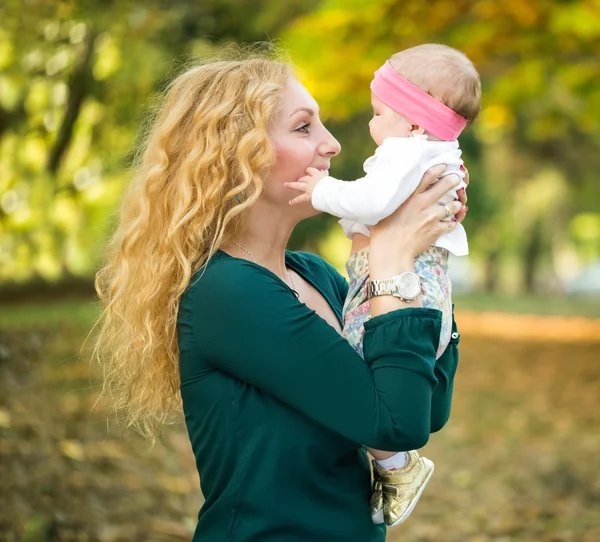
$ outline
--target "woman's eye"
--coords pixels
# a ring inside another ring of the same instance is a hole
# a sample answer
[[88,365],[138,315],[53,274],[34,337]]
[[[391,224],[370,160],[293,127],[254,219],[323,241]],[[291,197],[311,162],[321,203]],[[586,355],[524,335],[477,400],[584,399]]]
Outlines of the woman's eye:
[[310,123],[306,123],[294,131],[308,134],[308,129],[310,125]]

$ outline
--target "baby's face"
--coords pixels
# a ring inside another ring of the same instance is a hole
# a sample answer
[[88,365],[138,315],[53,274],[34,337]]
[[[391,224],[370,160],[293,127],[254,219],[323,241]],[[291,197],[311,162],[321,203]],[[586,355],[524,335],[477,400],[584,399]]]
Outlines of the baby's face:
[[387,137],[411,137],[412,124],[408,120],[397,113],[372,94],[372,105],[374,113],[369,125],[371,136],[379,147]]

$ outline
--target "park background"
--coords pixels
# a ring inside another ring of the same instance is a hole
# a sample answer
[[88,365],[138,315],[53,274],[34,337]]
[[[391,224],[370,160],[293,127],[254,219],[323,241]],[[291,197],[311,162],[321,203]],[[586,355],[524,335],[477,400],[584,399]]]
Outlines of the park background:
[[[231,44],[272,41],[288,52],[299,78],[319,101],[324,122],[344,147],[330,171],[339,178],[359,178],[364,159],[375,151],[366,126],[371,115],[369,85],[373,72],[396,50],[428,41],[460,48],[475,62],[482,78],[484,96],[481,114],[474,127],[460,138],[470,176],[468,230],[472,255],[453,262],[458,324],[463,338],[453,413],[447,428],[432,436],[426,452],[436,463],[436,474],[410,521],[389,533],[388,541],[535,542],[600,540],[600,182],[600,0],[119,0],[1,0],[0,5],[0,537],[0,541],[138,541],[189,540],[202,499],[188,441],[179,416],[154,448],[117,424],[104,402],[98,403],[98,370],[89,367],[84,340],[98,313],[92,282],[117,216],[120,197],[130,178],[140,128],[173,75],[200,57],[211,56]],[[289,248],[316,251],[342,269],[349,246],[333,218],[322,215],[300,225]]]

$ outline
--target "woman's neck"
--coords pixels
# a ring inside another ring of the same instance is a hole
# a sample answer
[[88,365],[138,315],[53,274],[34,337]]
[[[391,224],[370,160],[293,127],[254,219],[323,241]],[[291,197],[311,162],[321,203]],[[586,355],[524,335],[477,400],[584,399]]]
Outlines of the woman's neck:
[[258,200],[249,210],[244,231],[234,240],[237,244],[226,247],[227,251],[238,257],[252,260],[252,256],[258,264],[265,267],[280,277],[286,277],[285,256],[285,250],[292,232],[297,222],[290,215],[289,209],[282,210]]

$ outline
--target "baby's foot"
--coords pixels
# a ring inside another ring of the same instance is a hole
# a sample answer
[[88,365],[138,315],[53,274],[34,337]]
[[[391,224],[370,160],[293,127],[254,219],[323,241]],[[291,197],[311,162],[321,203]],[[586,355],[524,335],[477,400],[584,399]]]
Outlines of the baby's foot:
[[376,523],[385,522],[387,526],[393,527],[405,521],[412,512],[418,501],[434,470],[434,465],[429,459],[422,457],[415,450],[408,453],[408,461],[401,469],[393,470],[383,469],[374,459],[373,464],[374,479],[373,490],[370,503],[372,519]]

